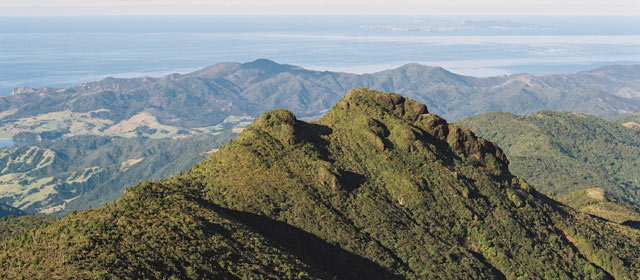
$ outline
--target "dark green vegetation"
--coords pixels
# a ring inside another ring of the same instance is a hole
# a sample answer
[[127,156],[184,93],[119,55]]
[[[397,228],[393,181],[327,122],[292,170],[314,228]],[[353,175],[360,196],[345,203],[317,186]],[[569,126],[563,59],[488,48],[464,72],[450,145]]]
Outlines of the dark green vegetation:
[[21,210],[5,204],[0,203],[0,218],[6,217],[11,215],[12,216],[19,216],[27,214],[25,212]]
[[0,202],[34,213],[55,214],[68,212],[89,207],[97,207],[113,200],[122,195],[123,191],[142,180],[165,178],[186,170],[197,162],[205,158],[207,152],[234,137],[234,133],[228,132],[215,136],[206,134],[176,139],[123,138],[119,137],[87,136],[78,136],[11,148],[0,149]]
[[116,79],[110,78],[65,89],[16,89],[11,96],[0,97],[0,135],[7,137],[15,135],[22,139],[48,138],[60,134],[68,136],[79,135],[174,137],[180,135],[205,133],[245,125],[250,118],[276,108],[287,108],[303,119],[319,117],[342,97],[346,90],[358,87],[364,87],[400,93],[428,105],[432,111],[451,120],[495,110],[524,114],[544,109],[586,113],[606,118],[614,118],[640,112],[640,65],[630,66],[613,65],[575,74],[537,76],[525,74],[487,78],[476,78],[454,74],[441,68],[412,64],[372,74],[359,75],[344,73],[312,71],[289,65],[283,65],[267,60],[258,60],[250,63],[222,63],[185,75],[174,74],[159,78]]
[[573,208],[586,213],[620,223],[631,222],[633,221],[640,222],[640,207],[638,207],[617,199],[613,197],[600,188],[592,187],[577,190],[573,192],[557,197],[560,202],[572,206]]
[[577,212],[542,195],[527,183],[509,172],[507,159],[498,147],[467,130],[429,113],[424,105],[397,95],[361,89],[352,91],[316,123],[299,121],[290,111],[277,110],[264,114],[234,140],[185,173],[157,182],[143,182],[130,189],[118,200],[98,209],[74,212],[47,226],[19,235],[0,243],[0,278],[92,278],[259,279],[263,278],[312,279],[482,279],[634,279],[640,276],[640,231]]
[[15,234],[21,234],[34,228],[40,227],[51,223],[57,220],[58,218],[54,216],[40,216],[29,215],[25,216],[9,216],[0,218],[0,240],[3,240]]
[[640,180],[638,176],[640,168],[640,132],[617,123],[600,119],[592,116],[562,112],[541,111],[527,116],[522,116],[506,113],[492,112],[461,120],[457,123],[471,129],[479,135],[493,141],[502,147],[510,160],[513,173],[524,178],[541,191],[553,195],[561,195],[591,186],[598,186],[619,200],[640,204]]

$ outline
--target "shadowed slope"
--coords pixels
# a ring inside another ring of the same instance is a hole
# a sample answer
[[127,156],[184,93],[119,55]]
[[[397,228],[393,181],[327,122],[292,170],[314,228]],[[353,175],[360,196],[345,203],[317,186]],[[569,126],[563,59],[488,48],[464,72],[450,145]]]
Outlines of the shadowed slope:
[[26,215],[27,213],[21,210],[5,204],[0,203],[0,218],[6,217],[10,215],[15,216],[19,216]]

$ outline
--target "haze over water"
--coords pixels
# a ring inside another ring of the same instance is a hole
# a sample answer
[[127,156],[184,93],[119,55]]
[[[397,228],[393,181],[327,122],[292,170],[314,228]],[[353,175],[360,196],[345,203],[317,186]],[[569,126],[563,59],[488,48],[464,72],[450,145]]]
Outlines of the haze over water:
[[640,64],[640,19],[629,17],[418,17],[140,17],[10,18],[0,18],[0,95],[8,95],[14,87],[66,87],[111,76],[120,77],[158,76],[171,73],[186,73],[220,62],[245,62],[263,58],[313,69],[362,73],[375,72],[413,62],[442,66],[456,73],[477,76],[488,76],[525,72],[538,74],[576,72],[608,64]]

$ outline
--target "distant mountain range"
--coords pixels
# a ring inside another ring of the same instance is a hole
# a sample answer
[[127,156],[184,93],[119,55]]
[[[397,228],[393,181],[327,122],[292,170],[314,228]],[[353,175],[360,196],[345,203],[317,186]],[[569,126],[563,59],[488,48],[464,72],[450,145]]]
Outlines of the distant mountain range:
[[85,279],[507,279],[635,279],[640,273],[640,230],[583,214],[550,199],[536,190],[524,180],[511,174],[504,152],[493,143],[477,137],[470,131],[430,113],[425,105],[395,94],[359,89],[350,92],[317,122],[303,122],[289,111],[280,109],[265,113],[235,139],[186,172],[157,182],[143,182],[130,189],[119,199],[100,208],[73,212],[62,218],[0,242],[0,279],[78,278]]
[[442,68],[411,64],[377,73],[360,75],[344,73],[313,71],[262,59],[247,63],[222,63],[188,74],[174,74],[159,78],[147,78],[123,79],[109,78],[64,89],[45,88],[41,89],[20,88],[13,91],[11,95],[0,98],[0,136],[8,137],[17,136],[32,139],[80,135],[175,137],[196,134],[217,132],[225,129],[247,126],[253,118],[269,110],[283,107],[291,110],[303,119],[315,119],[324,113],[343,96],[344,92],[353,88],[366,87],[384,91],[396,92],[428,105],[434,113],[453,120],[489,111],[501,111],[524,114],[544,109],[586,113],[609,119],[640,113],[640,65],[621,66],[613,65],[575,74],[534,75],[524,74],[485,78],[477,78],[454,74]]

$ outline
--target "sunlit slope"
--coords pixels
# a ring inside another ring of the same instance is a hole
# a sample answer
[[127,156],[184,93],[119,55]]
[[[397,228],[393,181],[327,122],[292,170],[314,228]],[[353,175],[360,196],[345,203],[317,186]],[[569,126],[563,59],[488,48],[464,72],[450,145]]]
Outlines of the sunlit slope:
[[510,174],[507,159],[500,148],[467,130],[429,113],[424,105],[395,94],[359,89],[350,92],[317,122],[309,123],[298,120],[290,111],[276,110],[262,115],[236,139],[222,147],[188,172],[157,182],[144,182],[129,190],[118,200],[101,208],[73,213],[50,225],[1,243],[0,277],[123,278],[191,278],[410,279],[439,278],[446,279],[589,278],[593,279],[636,278],[640,272],[640,231],[581,214],[540,194],[525,181]]
[[460,125],[470,128],[479,135],[497,143],[504,149],[510,160],[513,173],[526,179],[543,192],[555,195],[566,194],[576,190],[591,186],[598,186],[616,198],[636,204],[640,203],[640,182],[637,174],[640,169],[640,133],[618,123],[597,118],[592,116],[565,112],[542,111],[526,116],[522,116],[506,113],[492,112],[457,121]]

